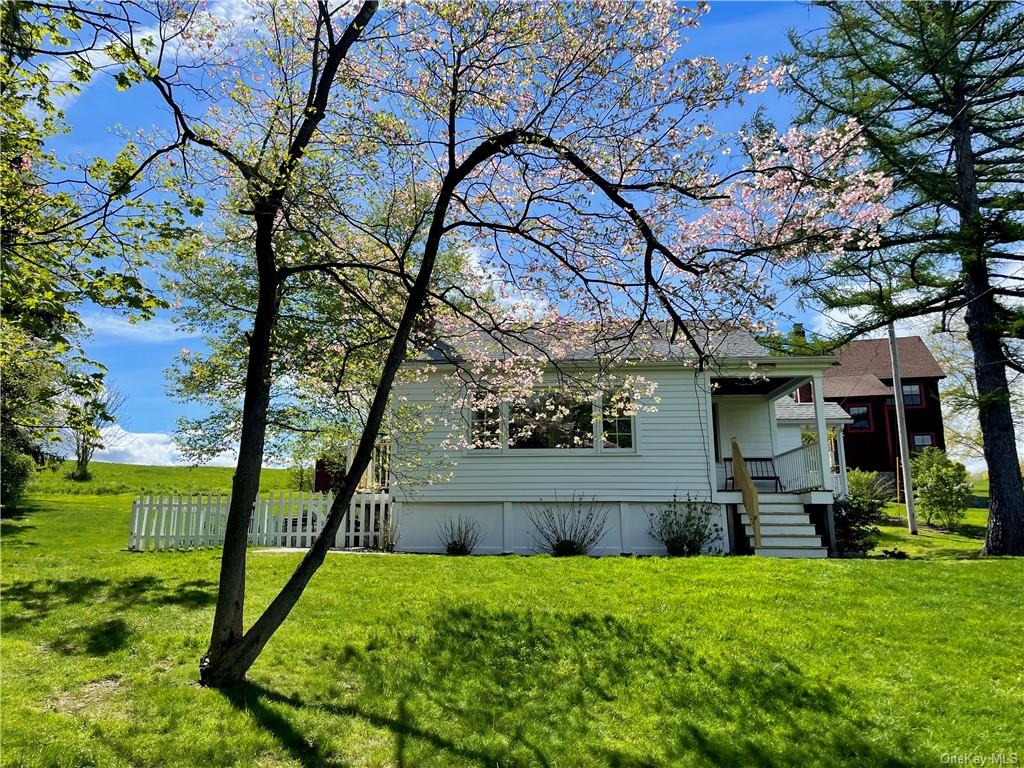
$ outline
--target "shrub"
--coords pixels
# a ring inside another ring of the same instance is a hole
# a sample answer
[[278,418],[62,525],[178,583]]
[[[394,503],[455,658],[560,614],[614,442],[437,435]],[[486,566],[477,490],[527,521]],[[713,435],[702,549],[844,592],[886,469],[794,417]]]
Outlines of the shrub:
[[669,556],[691,556],[699,554],[706,548],[709,552],[720,553],[721,549],[717,546],[711,546],[713,542],[721,540],[722,528],[714,519],[716,506],[707,501],[693,500],[689,496],[682,502],[675,495],[672,502],[647,513],[650,535],[665,547]]
[[582,495],[573,494],[570,502],[560,503],[556,497],[553,502],[537,504],[527,508],[526,513],[535,530],[535,539],[538,549],[556,557],[588,555],[604,535],[607,522],[608,512],[605,506],[588,500]]
[[35,463],[31,457],[20,452],[5,441],[0,447],[0,505],[6,508],[16,507],[22,499],[26,488],[35,468]]
[[833,505],[833,518],[836,550],[841,554],[850,555],[863,555],[874,546],[872,538],[881,533],[877,526],[882,516],[879,508],[872,501],[867,504],[858,504],[849,499],[839,499]]
[[883,507],[894,497],[894,488],[891,482],[876,472],[865,471],[856,469],[849,469],[847,475],[848,491],[847,500],[863,514],[876,516],[880,514]]
[[449,519],[438,526],[438,535],[448,555],[470,555],[479,544],[481,537],[478,521],[467,519],[460,516],[456,520]]
[[385,518],[380,529],[379,549],[386,552],[392,552],[396,551],[399,539],[399,534],[398,519],[392,510]]
[[928,446],[913,458],[914,491],[918,510],[926,524],[931,525],[937,520],[939,526],[948,530],[957,530],[965,515],[965,509],[972,496],[972,487],[964,465],[952,460],[942,451]]

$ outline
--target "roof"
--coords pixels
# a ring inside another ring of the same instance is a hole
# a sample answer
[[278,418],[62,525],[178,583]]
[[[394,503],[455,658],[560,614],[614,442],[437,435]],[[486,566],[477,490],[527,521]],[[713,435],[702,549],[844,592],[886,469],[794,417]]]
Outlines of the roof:
[[[892,371],[888,339],[864,339],[851,342],[845,346],[836,350],[837,365],[825,371],[823,384],[824,398],[843,399],[853,397],[866,397],[892,394]],[[921,338],[917,336],[898,337],[896,341],[900,359],[901,379],[944,378],[944,373]]]
[[[814,403],[798,403],[790,397],[785,397],[775,402],[775,414],[778,421],[797,423],[812,423],[816,421]],[[836,403],[825,401],[824,406],[826,423],[852,423],[852,419],[843,408]]]
[[[675,340],[671,340],[671,326],[667,323],[647,323],[637,332],[633,324],[624,322],[600,327],[590,324],[566,322],[555,325],[539,324],[512,331],[493,334],[474,328],[452,332],[423,352],[420,361],[438,363],[453,362],[481,356],[492,359],[505,359],[518,356],[539,357],[568,362],[588,361],[608,357],[638,361],[675,360],[695,360],[696,354],[682,332],[677,333]],[[771,354],[746,330],[733,327],[708,328],[705,324],[695,324],[686,326],[702,348],[717,360],[766,359]]]
[[857,376],[829,376],[832,370],[828,370],[823,379],[823,397],[831,399],[844,399],[852,397],[884,396],[892,394],[892,388],[883,383],[877,377],[870,374],[864,374]]

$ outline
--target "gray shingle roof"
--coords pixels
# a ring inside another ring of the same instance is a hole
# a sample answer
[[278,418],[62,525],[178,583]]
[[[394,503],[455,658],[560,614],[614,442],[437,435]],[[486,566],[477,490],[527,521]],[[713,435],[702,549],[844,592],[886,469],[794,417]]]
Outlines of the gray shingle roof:
[[[775,402],[776,420],[781,421],[803,423],[812,423],[816,420],[814,407],[813,403],[796,403],[791,397],[785,397]],[[825,401],[824,406],[826,421],[830,423],[851,423],[852,419],[842,407],[835,403]]]
[[[670,338],[670,325],[647,324],[641,334],[631,335],[629,325],[621,323],[621,330],[609,325],[598,329],[591,325],[579,324],[565,324],[557,326],[538,325],[502,335],[497,339],[476,328],[448,335],[422,354],[421,360],[439,363],[458,361],[480,353],[495,360],[518,356],[543,357],[567,362],[592,360],[607,357],[638,361],[649,360],[695,360],[696,354],[680,331],[673,342]],[[716,360],[734,359],[765,358],[770,354],[748,331],[737,328],[711,329],[696,325],[688,327],[698,342]]]

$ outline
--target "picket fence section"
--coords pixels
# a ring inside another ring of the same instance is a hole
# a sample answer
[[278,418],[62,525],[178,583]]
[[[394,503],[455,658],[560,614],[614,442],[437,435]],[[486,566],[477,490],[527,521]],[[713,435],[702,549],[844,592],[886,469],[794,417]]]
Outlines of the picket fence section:
[[[133,502],[128,549],[139,551],[148,551],[218,547],[223,546],[230,495],[220,494],[194,495],[144,495]],[[258,497],[255,502],[248,535],[248,545],[304,549],[310,547],[322,530],[334,499],[333,494],[309,492],[280,492]],[[394,504],[388,492],[357,492],[352,498],[349,510],[336,535],[333,547],[338,548],[383,548],[394,531]]]

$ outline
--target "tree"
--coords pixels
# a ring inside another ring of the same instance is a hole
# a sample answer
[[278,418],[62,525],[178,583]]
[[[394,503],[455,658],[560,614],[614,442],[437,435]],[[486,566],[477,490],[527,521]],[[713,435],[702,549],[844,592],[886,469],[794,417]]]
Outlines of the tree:
[[89,466],[96,449],[110,447],[115,436],[109,428],[120,416],[126,401],[124,395],[115,388],[105,387],[101,392],[86,399],[80,399],[69,405],[80,414],[65,431],[67,441],[74,450],[75,468],[70,474],[71,479],[81,481],[90,479]]
[[802,280],[811,298],[829,308],[853,311],[854,318],[839,342],[905,317],[932,316],[944,324],[949,316],[961,313],[972,352],[980,428],[990,481],[990,508],[985,550],[990,554],[1024,554],[1024,502],[1007,371],[1024,371],[1021,342],[1024,312],[1020,244],[1024,237],[1024,125],[1019,108],[1024,92],[1024,55],[1020,44],[1021,4],[954,2],[902,4],[824,2],[830,20],[823,35],[791,36],[795,52],[788,61],[795,69],[789,87],[801,97],[807,120],[824,125],[855,118],[860,124],[876,169],[895,179],[894,213],[877,247],[861,248],[833,261],[820,275]]
[[47,142],[67,129],[59,102],[80,90],[96,73],[97,40],[78,33],[84,28],[77,10],[52,4],[17,1],[0,5],[2,52],[0,63],[0,241],[0,366],[5,374],[0,422],[6,467],[18,456],[29,456],[38,463],[53,457],[62,428],[88,430],[89,417],[71,404],[86,402],[102,389],[103,367],[86,358],[81,345],[85,330],[78,314],[83,303],[118,310],[135,319],[148,318],[160,303],[140,278],[147,255],[174,239],[182,220],[180,212],[171,202],[151,199],[147,173],[151,158],[143,158],[131,141],[111,160],[96,158],[81,165],[59,156]]
[[[712,357],[712,330],[686,318],[717,316],[716,322],[752,322],[751,310],[768,303],[773,268],[871,237],[886,211],[876,203],[886,179],[861,171],[852,126],[822,132],[748,133],[734,141],[716,135],[707,115],[766,87],[779,76],[759,63],[735,66],[676,56],[676,49],[700,13],[668,4],[623,4],[615,15],[590,4],[465,3],[402,9],[379,16],[374,2],[355,8],[279,3],[260,6],[244,32],[199,11],[157,6],[149,19],[134,5],[123,21],[103,22],[110,56],[128,66],[127,78],[155,86],[175,120],[170,144],[183,149],[174,177],[220,188],[221,208],[247,220],[242,229],[252,316],[233,338],[245,338],[239,445],[211,643],[199,670],[205,685],[229,685],[242,679],[324,560],[390,409],[392,386],[405,359],[468,327],[514,355],[511,363],[487,370],[513,380],[506,389],[492,377],[477,402],[525,391],[545,361],[534,335],[542,318],[546,332],[565,337],[570,323],[586,323],[606,363],[632,341],[685,340],[699,366]],[[356,349],[372,350],[375,376],[361,415],[358,446],[318,539],[270,604],[246,630],[243,626],[246,538],[268,432],[279,329],[293,284],[315,279],[333,288],[337,300],[355,303],[383,333],[358,341],[356,322],[330,358],[341,363]],[[498,288],[484,302],[476,287],[445,280],[439,264],[449,252],[487,245],[478,269]],[[461,361],[470,386],[487,363],[483,358]],[[133,29],[153,27],[153,51],[140,50]],[[724,169],[719,158],[734,148],[743,157]]]
[[[970,344],[961,317],[950,317],[946,323],[947,327],[930,330],[926,336],[927,346],[947,376],[940,383],[947,450],[956,455],[971,459],[984,459],[984,443],[979,426],[979,398]],[[1011,411],[1018,441],[1024,437],[1024,374],[1009,368],[1007,374]]]

